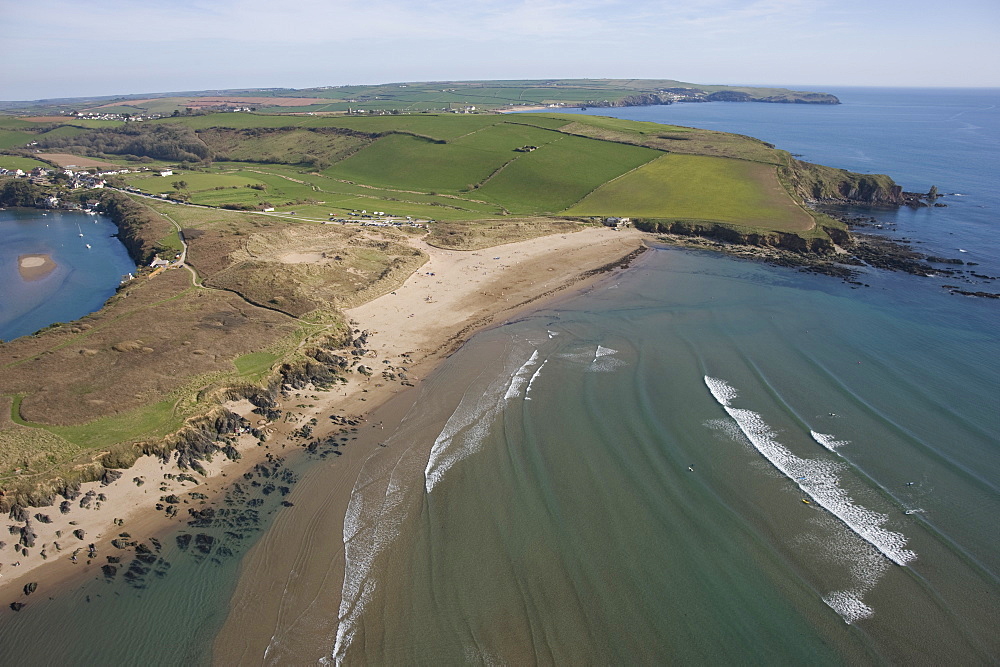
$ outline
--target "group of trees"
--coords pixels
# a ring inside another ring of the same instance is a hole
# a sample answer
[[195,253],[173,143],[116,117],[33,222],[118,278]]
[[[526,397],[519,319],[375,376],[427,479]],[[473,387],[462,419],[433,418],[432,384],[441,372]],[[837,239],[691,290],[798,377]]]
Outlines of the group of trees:
[[60,149],[71,153],[125,155],[130,155],[177,162],[199,162],[212,160],[214,156],[212,149],[201,140],[193,129],[182,125],[167,124],[130,123],[122,127],[98,129],[74,136],[45,138],[39,141],[40,147]]

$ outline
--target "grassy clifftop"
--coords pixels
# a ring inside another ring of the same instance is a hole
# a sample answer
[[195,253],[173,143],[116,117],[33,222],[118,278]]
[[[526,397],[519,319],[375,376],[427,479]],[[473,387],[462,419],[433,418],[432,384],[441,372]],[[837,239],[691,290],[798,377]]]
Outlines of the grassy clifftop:
[[[195,277],[180,269],[140,279],[127,286],[98,313],[0,346],[0,409],[0,487],[53,489],[54,480],[78,480],[157,447],[191,417],[207,413],[215,397],[238,385],[264,386],[275,373],[293,363],[316,364],[302,356],[307,342],[344,332],[340,309],[393,289],[425,260],[408,242],[416,233],[442,247],[469,249],[575,229],[605,216],[632,217],[647,230],[691,234],[821,254],[834,249],[830,234],[846,233],[803,205],[811,198],[890,202],[898,189],[888,177],[860,175],[801,162],[764,142],[740,135],[600,117],[562,114],[452,115],[423,114],[370,117],[276,116],[228,112],[101,128],[6,122],[8,138],[34,138],[43,151],[15,158],[39,164],[82,156],[133,167],[158,167],[112,178],[112,183],[203,206],[117,194],[105,198],[136,258],[179,246],[181,229]],[[428,229],[318,224],[335,220],[374,221],[419,219]]]

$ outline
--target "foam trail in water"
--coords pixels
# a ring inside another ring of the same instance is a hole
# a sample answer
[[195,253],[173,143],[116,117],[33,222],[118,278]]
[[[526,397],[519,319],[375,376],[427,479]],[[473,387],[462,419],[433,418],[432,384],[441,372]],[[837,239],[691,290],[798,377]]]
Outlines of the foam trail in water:
[[480,448],[496,417],[510,400],[517,397],[528,383],[534,366],[538,364],[538,351],[536,349],[529,358],[512,374],[509,368],[488,386],[486,391],[479,395],[467,394],[456,409],[433,444],[425,470],[425,490],[429,494],[449,468]]
[[617,368],[625,365],[626,362],[614,357],[619,351],[598,345],[595,352],[593,359],[588,369],[591,372],[610,372]]
[[537,348],[531,356],[518,370],[511,379],[511,382],[504,397],[505,401],[517,396],[522,388],[528,383],[529,375],[533,366],[537,364],[538,353]]
[[822,434],[814,431],[810,431],[811,437],[819,444],[833,453],[839,447],[850,443],[848,441],[839,441],[835,439],[835,436],[828,434]]
[[411,479],[415,469],[419,470],[420,458],[408,450],[400,459],[371,457],[364,466],[354,486],[344,521],[343,538],[345,549],[345,574],[338,617],[339,623],[332,657],[340,665],[356,633],[358,621],[377,588],[377,582],[371,575],[377,558],[399,533],[399,529],[408,514],[404,500],[406,479]]
[[705,376],[705,383],[717,401],[737,423],[744,434],[759,452],[780,471],[793,481],[819,505],[841,520],[846,526],[873,546],[887,558],[898,565],[905,565],[916,557],[916,553],[905,548],[907,541],[903,534],[882,528],[882,524],[887,520],[887,516],[855,504],[845,491],[837,486],[839,480],[834,473],[844,466],[834,462],[799,458],[776,440],[776,436],[759,414],[749,410],[734,408],[729,403],[739,395],[735,389],[722,380]]
[[525,400],[532,400],[528,395],[531,391],[533,385],[535,381],[539,375],[542,369],[547,364],[548,360],[546,359],[538,368],[531,377],[526,388],[525,393]]
[[862,542],[838,542],[830,546],[839,560],[849,565],[855,584],[846,590],[830,592],[821,599],[833,609],[849,624],[871,617],[875,612],[871,607],[864,603],[862,598],[870,591],[881,576],[890,566],[885,558],[869,544]]

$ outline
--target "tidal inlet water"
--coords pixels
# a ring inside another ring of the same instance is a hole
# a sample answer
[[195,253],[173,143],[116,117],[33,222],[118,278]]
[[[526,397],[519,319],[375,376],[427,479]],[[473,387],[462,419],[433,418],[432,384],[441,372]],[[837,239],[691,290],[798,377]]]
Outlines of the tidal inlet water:
[[[79,212],[45,211],[34,209],[8,209],[0,212],[0,286],[0,340],[8,340],[33,333],[56,322],[70,322],[101,308],[105,301],[114,294],[124,276],[136,270],[125,248],[115,236],[117,228],[107,217]],[[42,276],[25,278],[19,268],[19,259],[26,256],[45,257],[53,268]]]

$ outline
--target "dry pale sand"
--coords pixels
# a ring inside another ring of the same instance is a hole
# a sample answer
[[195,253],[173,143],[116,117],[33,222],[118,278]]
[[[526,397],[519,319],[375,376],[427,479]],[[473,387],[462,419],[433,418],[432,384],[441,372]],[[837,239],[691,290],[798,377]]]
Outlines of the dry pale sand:
[[[411,406],[414,392],[400,394],[400,385],[381,385],[374,377],[358,386],[364,393],[353,392],[354,399],[368,400],[367,406],[381,405],[370,416],[359,440],[340,457],[314,467],[292,490],[293,507],[286,509],[243,561],[240,581],[230,606],[230,616],[216,640],[213,655],[214,664],[313,664],[330,653],[336,629],[343,574],[343,520],[356,478],[370,454],[387,452],[378,446],[381,422],[391,426]],[[604,228],[536,239],[473,252],[448,251],[422,246],[431,258],[400,289],[346,312],[359,328],[375,332],[368,342],[376,361],[406,366],[411,379],[425,377],[434,365],[479,329],[501,321],[570,286],[586,286],[580,276],[622,258],[643,245],[640,232],[616,231]],[[358,413],[365,409],[355,402],[352,406]]]
[[54,271],[58,266],[49,254],[26,254],[18,257],[18,268],[20,276],[24,281],[32,281],[44,278]]
[[[366,365],[378,369],[383,360],[396,367],[405,366],[409,379],[415,383],[477,330],[497,322],[571,286],[582,285],[581,276],[617,260],[642,246],[642,235],[636,231],[590,228],[576,233],[540,238],[472,252],[442,250],[415,241],[431,258],[397,290],[347,312],[357,328],[372,331]],[[391,413],[393,404],[405,404],[407,388],[396,382],[353,374],[348,384],[325,391],[310,389],[291,394],[281,406],[289,418],[266,428],[270,435],[266,447],[258,446],[255,439],[242,435],[240,461],[230,461],[219,455],[206,468],[210,474],[196,484],[165,478],[183,471],[152,457],[143,457],[119,479],[104,487],[98,481],[82,485],[83,494],[94,491],[89,508],[81,507],[79,497],[65,515],[58,507],[30,508],[37,541],[27,557],[17,555],[9,545],[0,557],[0,594],[5,602],[21,599],[20,590],[27,582],[38,581],[40,591],[50,591],[61,583],[98,575],[105,555],[118,552],[109,542],[123,531],[140,540],[183,525],[187,518],[186,506],[172,519],[154,507],[163,495],[202,492],[211,500],[219,496],[229,481],[287,445],[290,432],[310,419],[334,413],[347,416],[368,415],[379,405]],[[231,614],[215,646],[216,662],[259,662],[273,637],[300,627],[296,620],[316,613],[317,590],[323,592],[321,617],[330,622],[326,609],[337,609],[343,572],[342,522],[355,478],[377,441],[369,437],[366,445],[350,448],[293,489],[294,507],[284,509],[275,524],[243,561],[244,572],[233,601]],[[290,574],[304,565],[302,556],[318,549],[327,555],[325,568],[300,577]],[[260,427],[248,401],[227,405]],[[340,428],[321,418],[313,435],[323,438]],[[87,546],[94,543],[98,556],[89,563]],[[33,518],[36,513],[47,515],[51,524]],[[84,530],[83,540],[73,535],[74,530]]]
[[[240,474],[263,458],[252,454],[259,449],[255,438],[242,436],[237,450],[249,455],[237,462],[231,462],[220,455],[205,466],[208,476],[195,483],[166,478],[183,471],[152,456],[142,457],[118,479],[105,486],[96,481],[82,485],[80,497],[71,502],[68,513],[61,512],[59,502],[50,507],[30,508],[30,524],[37,536],[28,556],[19,555],[7,546],[0,557],[0,593],[4,602],[13,601],[25,583],[38,582],[40,591],[51,594],[51,587],[81,574],[98,575],[107,555],[122,555],[109,542],[123,532],[141,539],[187,520],[186,506],[177,518],[169,519],[154,507],[162,496],[176,494],[188,500],[189,505],[196,507],[199,501],[189,499],[188,493],[199,492],[211,496],[217,494],[226,482],[221,473]],[[92,544],[96,547],[97,558],[88,559],[88,547]],[[82,539],[73,533],[83,530]],[[11,536],[10,542],[16,542],[19,536]],[[89,497],[86,507],[80,503]]]

